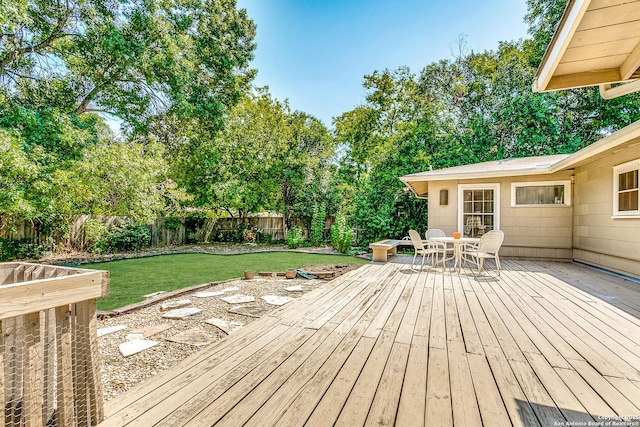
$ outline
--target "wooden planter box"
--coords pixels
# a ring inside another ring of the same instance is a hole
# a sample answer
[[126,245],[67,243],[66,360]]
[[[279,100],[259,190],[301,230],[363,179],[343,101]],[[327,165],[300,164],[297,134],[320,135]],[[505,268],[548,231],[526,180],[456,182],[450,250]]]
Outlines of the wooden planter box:
[[96,299],[109,293],[109,279],[108,272],[16,262],[0,264],[0,402],[3,402],[4,414],[0,414],[0,425],[52,426],[94,426],[104,418],[101,380],[96,331]]

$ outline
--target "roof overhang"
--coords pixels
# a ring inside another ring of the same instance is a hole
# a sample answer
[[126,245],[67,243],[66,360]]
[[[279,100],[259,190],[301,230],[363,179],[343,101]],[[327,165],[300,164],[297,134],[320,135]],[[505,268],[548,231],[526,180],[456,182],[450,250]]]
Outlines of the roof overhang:
[[[597,85],[609,85],[631,81],[640,78],[640,0],[569,0],[565,10],[536,74],[533,84],[533,92],[541,92]],[[604,87],[605,94],[611,86]],[[625,89],[620,91],[629,92],[629,87]]]
[[461,166],[406,175],[399,178],[417,197],[426,198],[428,194],[428,183],[434,181],[463,181],[523,176],[545,175],[571,169],[591,161],[597,156],[615,152],[640,145],[640,120],[572,154],[566,154],[501,160]]

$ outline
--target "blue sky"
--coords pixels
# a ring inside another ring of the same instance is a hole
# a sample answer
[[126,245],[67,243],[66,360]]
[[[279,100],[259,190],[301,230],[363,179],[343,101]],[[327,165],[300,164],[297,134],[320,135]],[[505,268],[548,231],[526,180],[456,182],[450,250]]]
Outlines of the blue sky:
[[362,86],[363,76],[376,70],[393,69],[406,65],[416,74],[427,64],[442,59],[452,59],[462,35],[466,40],[467,48],[474,51],[495,50],[499,41],[525,39],[527,29],[523,21],[526,10],[526,0],[450,0],[445,2],[425,0],[368,1],[358,0],[238,0],[238,7],[245,8],[257,26],[255,58],[251,66],[259,71],[254,84],[261,86],[268,85],[273,96],[281,100],[288,99],[292,109],[303,111],[318,117],[330,128],[332,118],[352,109],[363,101],[365,92]]

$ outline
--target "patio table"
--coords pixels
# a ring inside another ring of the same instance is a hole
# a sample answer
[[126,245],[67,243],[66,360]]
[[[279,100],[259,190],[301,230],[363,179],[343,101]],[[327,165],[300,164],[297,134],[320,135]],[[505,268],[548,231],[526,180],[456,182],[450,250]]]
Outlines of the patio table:
[[442,262],[443,266],[447,260],[455,259],[454,267],[460,268],[462,264],[463,245],[467,243],[475,243],[479,242],[479,238],[464,237],[456,238],[449,236],[444,237],[433,237],[429,240],[445,243],[444,245],[453,244],[453,256],[448,258],[443,258]]

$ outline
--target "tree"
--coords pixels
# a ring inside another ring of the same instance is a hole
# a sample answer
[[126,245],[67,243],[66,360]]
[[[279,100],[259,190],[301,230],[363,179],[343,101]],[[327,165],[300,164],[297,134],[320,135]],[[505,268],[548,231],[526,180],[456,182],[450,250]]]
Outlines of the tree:
[[74,161],[67,170],[58,170],[54,179],[59,183],[55,200],[57,211],[64,215],[72,216],[80,213],[94,215],[124,216],[143,224],[149,223],[162,214],[166,206],[166,198],[171,199],[174,186],[166,177],[167,166],[162,156],[162,145],[149,140],[144,143],[113,141],[98,144],[85,152],[81,160]]
[[106,112],[122,119],[133,129],[145,131],[150,122],[162,115],[197,118],[203,127],[220,129],[223,113],[238,100],[254,73],[247,65],[253,56],[255,27],[244,9],[238,11],[235,0],[187,0],[114,2],[107,0],[82,1],[28,0],[14,6],[2,3],[5,14],[0,42],[0,76],[5,92],[11,96],[27,91],[41,93],[39,98],[67,113]]
[[199,201],[208,200],[214,207],[223,209],[233,216],[243,218],[249,213],[272,209],[278,205],[280,163],[283,153],[287,151],[287,147],[291,134],[288,124],[288,105],[272,99],[267,89],[260,89],[241,100],[228,116],[225,127],[215,140],[202,144],[205,166],[199,172],[201,176],[193,178],[193,183],[200,183],[198,188],[192,186],[190,190],[201,195]]
[[35,183],[39,167],[21,149],[19,137],[14,133],[5,131],[0,129],[0,230],[20,219],[31,220],[35,218],[38,211],[38,199],[33,197],[37,187]]
[[335,214],[337,208],[336,203],[327,198],[331,171],[330,165],[335,152],[334,141],[329,132],[322,122],[316,118],[303,112],[296,111],[288,115],[288,125],[290,132],[290,137],[278,165],[280,194],[278,209],[285,214],[287,225],[291,227],[291,217],[300,218],[309,230],[315,207],[321,205],[328,206],[329,215]]

